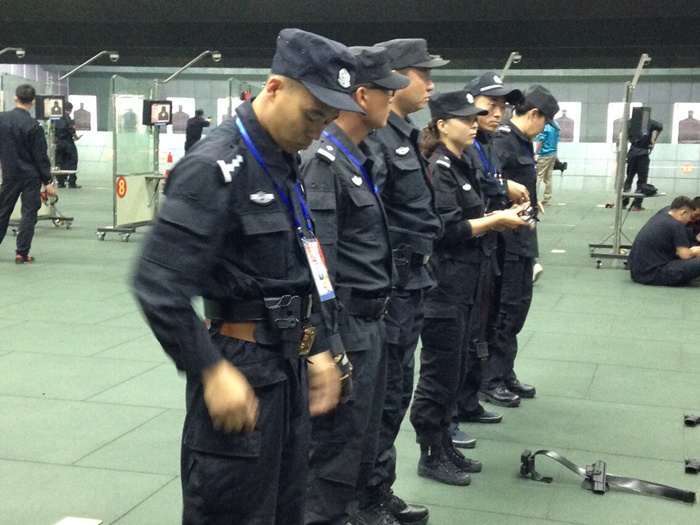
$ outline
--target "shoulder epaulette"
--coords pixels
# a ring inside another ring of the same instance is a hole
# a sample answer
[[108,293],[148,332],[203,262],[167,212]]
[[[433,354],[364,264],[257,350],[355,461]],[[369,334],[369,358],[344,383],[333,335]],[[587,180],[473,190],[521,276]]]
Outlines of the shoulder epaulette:
[[315,155],[320,159],[329,164],[335,161],[336,157],[330,152],[334,151],[332,146],[320,146],[317,150]]
[[436,165],[437,164],[446,168],[450,168],[451,167],[451,163],[450,159],[446,156],[444,156],[436,160]]

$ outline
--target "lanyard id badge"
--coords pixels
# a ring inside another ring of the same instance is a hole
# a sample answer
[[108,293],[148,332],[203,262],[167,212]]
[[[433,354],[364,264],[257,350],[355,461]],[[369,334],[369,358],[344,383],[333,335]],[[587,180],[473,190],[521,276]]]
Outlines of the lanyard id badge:
[[309,239],[303,238],[302,243],[309,265],[315,285],[321,301],[325,301],[334,298],[335,294],[329,277],[328,272],[321,248],[320,244],[317,239]]

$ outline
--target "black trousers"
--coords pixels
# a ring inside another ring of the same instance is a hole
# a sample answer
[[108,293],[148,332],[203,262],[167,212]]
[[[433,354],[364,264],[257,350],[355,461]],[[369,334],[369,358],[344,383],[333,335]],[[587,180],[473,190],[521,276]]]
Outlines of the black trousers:
[[[643,184],[647,184],[649,171],[650,159],[648,155],[631,157],[627,160],[626,177],[623,188],[625,192],[630,192],[635,175],[637,176],[637,190]],[[635,198],[632,205],[642,207],[643,198]]]
[[227,338],[212,331],[213,343],[222,350],[223,355],[241,371],[254,389],[259,401],[259,419],[253,432],[226,434],[214,429],[203,398],[203,388],[198,378],[187,378],[187,408],[181,454],[181,473],[183,497],[183,525],[301,525],[303,521],[308,461],[310,425],[306,365],[302,360],[285,360],[276,350],[253,343]]
[[427,308],[421,336],[421,364],[419,378],[411,408],[410,420],[416,432],[416,443],[428,446],[440,446],[442,437],[452,421],[455,402],[461,381],[467,376],[480,375],[480,364],[475,352],[471,351],[471,341],[470,322],[474,306],[473,304],[436,305],[436,308]]
[[387,362],[387,383],[376,460],[369,482],[369,492],[379,491],[392,486],[396,478],[396,450],[394,444],[404,418],[410,404],[413,391],[415,350],[417,346],[423,322],[423,290],[399,290],[394,291],[385,320],[386,325],[388,357]]
[[532,300],[533,288],[533,272],[534,258],[507,254],[505,258],[503,272],[501,280],[501,290],[499,312],[492,343],[490,347],[489,365],[484,375],[482,389],[492,389],[504,384],[504,382],[516,379],[514,364],[518,348],[517,337],[525,324]]
[[634,281],[641,284],[660,286],[681,286],[689,284],[695,279],[700,277],[700,259],[695,258],[686,260],[678,259],[672,261],[652,272],[640,274],[641,273],[631,272],[631,276]]
[[[55,159],[56,166],[63,170],[77,170],[78,162],[78,157],[77,148],[74,142],[56,142]],[[67,181],[69,185],[75,185],[77,178],[77,174],[71,174],[69,175],[57,175],[56,177],[58,185],[63,186]]]
[[305,524],[345,525],[366,496],[368,481],[375,461],[385,393],[387,355],[385,326],[382,320],[365,319],[352,316],[341,322],[340,331],[348,357],[353,366],[353,392],[350,400],[329,413],[312,419],[311,450],[309,458],[309,474],[305,520]]
[[12,178],[5,176],[0,185],[0,243],[2,243],[8,229],[9,221],[17,201],[21,198],[21,216],[16,243],[16,253],[26,257],[30,250],[37,220],[37,214],[41,206],[41,179]]

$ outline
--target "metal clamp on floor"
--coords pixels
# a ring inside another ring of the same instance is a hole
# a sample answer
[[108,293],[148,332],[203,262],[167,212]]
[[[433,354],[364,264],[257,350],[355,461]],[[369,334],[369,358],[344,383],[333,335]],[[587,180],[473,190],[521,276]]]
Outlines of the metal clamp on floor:
[[[692,504],[696,502],[696,493],[639,479],[623,477],[607,473],[605,463],[601,461],[589,466],[582,468],[555,452],[547,450],[540,450],[533,453],[529,450],[525,450],[521,456],[521,475],[525,477],[531,476],[533,480],[547,483],[551,483],[553,478],[540,475],[535,469],[535,457],[539,455],[548,456],[563,465],[570,470],[584,478],[582,485],[585,489],[590,490],[597,494],[603,494],[608,491],[611,485],[633,492],[657,496]],[[686,461],[686,473],[688,470],[688,461]]]
[[685,426],[690,427],[694,427],[700,424],[700,416],[696,416],[687,414],[684,416],[684,420]]

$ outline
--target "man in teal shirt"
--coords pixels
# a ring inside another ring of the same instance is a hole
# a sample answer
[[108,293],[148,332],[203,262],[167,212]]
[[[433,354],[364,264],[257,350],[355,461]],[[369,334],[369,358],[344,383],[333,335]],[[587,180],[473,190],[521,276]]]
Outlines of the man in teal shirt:
[[537,188],[539,192],[540,183],[544,182],[545,188],[542,200],[540,201],[542,205],[550,204],[552,192],[552,175],[555,164],[557,160],[557,150],[560,134],[559,128],[555,121],[554,126],[547,124],[543,132],[537,135],[535,152],[538,156],[537,161]]

